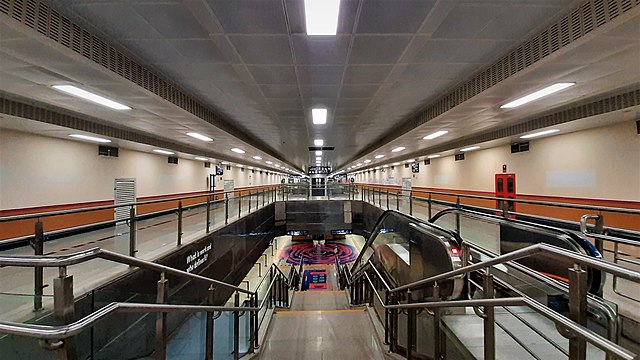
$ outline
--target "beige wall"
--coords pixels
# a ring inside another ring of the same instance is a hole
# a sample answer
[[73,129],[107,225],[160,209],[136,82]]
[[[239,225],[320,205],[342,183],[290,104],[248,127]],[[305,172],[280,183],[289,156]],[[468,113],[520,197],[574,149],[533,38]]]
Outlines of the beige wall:
[[[206,169],[201,161],[180,158],[178,165],[168,164],[167,156],[124,149],[120,149],[118,158],[98,156],[96,144],[78,141],[48,137],[2,129],[0,133],[0,209],[10,209],[39,206],[77,203],[113,199],[114,178],[136,178],[137,197],[182,193],[207,190],[207,179],[215,170],[214,164]],[[242,173],[234,166],[231,171],[225,171],[224,178],[233,179],[235,187],[254,186],[280,183],[281,176],[253,173],[247,169]],[[223,182],[217,177],[216,190],[223,188]]]
[[412,186],[459,190],[494,191],[494,174],[501,172],[502,164],[507,164],[509,173],[517,173],[517,192],[522,194],[640,201],[640,136],[636,132],[635,122],[631,121],[610,126],[531,140],[529,152],[511,154],[509,145],[465,153],[465,161],[454,161],[453,156],[432,159],[430,165],[426,166],[420,161],[420,173],[412,174],[410,168],[405,169],[404,164],[395,167],[395,171],[388,169],[355,176],[356,182],[367,183],[388,183],[390,177],[395,178],[393,182],[398,185],[403,177],[412,177]]

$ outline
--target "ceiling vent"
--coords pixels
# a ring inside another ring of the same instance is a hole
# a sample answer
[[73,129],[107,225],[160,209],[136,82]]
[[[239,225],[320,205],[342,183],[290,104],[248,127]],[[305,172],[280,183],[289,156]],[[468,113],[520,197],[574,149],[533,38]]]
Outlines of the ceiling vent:
[[529,151],[529,142],[523,142],[521,143],[515,143],[511,144],[511,154],[516,153]]
[[309,147],[309,151],[319,151],[317,150],[324,151],[331,151],[335,150],[335,147],[331,147],[319,146],[315,147]]
[[119,149],[116,147],[112,147],[103,145],[99,145],[98,148],[98,154],[102,156],[114,157],[118,157],[119,155]]
[[171,164],[178,164],[178,157],[173,157],[169,156],[168,159],[168,163]]
[[465,154],[463,153],[459,153],[461,154],[455,154],[455,161],[461,161],[465,160]]

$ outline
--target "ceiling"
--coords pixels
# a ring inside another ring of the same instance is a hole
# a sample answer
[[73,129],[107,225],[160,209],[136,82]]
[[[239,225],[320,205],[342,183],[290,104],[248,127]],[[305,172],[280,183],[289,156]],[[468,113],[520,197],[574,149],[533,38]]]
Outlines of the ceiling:
[[[110,123],[190,145],[217,158],[258,165],[251,157],[256,156],[302,170],[314,161],[313,139],[321,138],[336,150],[323,153],[323,164],[342,169],[380,153],[390,160],[392,147],[407,146],[406,153],[427,152],[431,147],[454,143],[476,133],[515,124],[554,108],[593,96],[640,85],[640,18],[636,9],[610,26],[598,29],[561,52],[498,84],[430,121],[405,133],[394,134],[399,124],[481,70],[486,68],[585,1],[569,0],[375,0],[343,0],[341,4],[337,36],[306,36],[302,0],[167,0],[163,1],[47,0],[47,4],[172,82],[219,113],[228,125],[255,138],[255,142],[243,140],[175,106],[35,33],[12,24],[10,19],[2,19],[0,37],[0,90],[98,118]],[[133,106],[132,112],[120,113],[103,109],[69,97],[48,87],[61,81],[78,83]],[[506,101],[558,81],[572,81],[578,84],[554,97],[519,109],[504,111],[498,107]],[[310,113],[312,107],[328,107],[329,113],[327,125],[312,125]],[[201,144],[183,134],[193,130],[215,138],[213,145]],[[446,136],[428,143],[419,138],[441,128],[450,131]],[[229,152],[232,147],[248,149],[244,156]]]

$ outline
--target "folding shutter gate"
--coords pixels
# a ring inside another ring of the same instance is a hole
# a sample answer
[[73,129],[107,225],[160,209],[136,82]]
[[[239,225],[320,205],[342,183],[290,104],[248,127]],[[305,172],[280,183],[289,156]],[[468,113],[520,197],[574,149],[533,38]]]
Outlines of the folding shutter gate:
[[[115,205],[136,202],[135,183],[135,179],[115,179],[114,192]],[[129,219],[130,215],[130,207],[120,207],[115,209],[115,220],[120,221]]]

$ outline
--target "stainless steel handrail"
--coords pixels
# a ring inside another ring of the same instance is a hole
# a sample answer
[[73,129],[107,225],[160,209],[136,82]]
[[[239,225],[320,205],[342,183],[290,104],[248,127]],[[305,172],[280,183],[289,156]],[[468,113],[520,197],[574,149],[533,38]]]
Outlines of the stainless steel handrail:
[[85,329],[91,326],[101,319],[115,312],[142,312],[146,313],[193,312],[222,312],[258,311],[259,307],[230,307],[198,305],[181,305],[159,304],[131,303],[110,303],[104,307],[70,324],[59,326],[53,326],[6,322],[0,321],[0,333],[4,333],[37,338],[51,340],[56,340],[70,337],[79,334]]
[[254,294],[247,290],[221,281],[180,270],[156,263],[98,248],[93,248],[87,250],[71,254],[56,256],[45,256],[4,255],[0,256],[0,266],[33,267],[64,267],[81,263],[94,259],[99,258],[112,261],[119,263],[174,275],[206,282],[213,284],[223,286],[247,294]]
[[[423,190],[418,190],[410,189],[411,193],[419,193],[440,195],[464,198],[480,199],[496,201],[496,200],[537,205],[571,208],[586,210],[627,213],[640,215],[640,210],[636,209],[598,206],[579,204],[571,203],[551,202],[535,200],[513,199],[500,198],[496,197],[476,195],[452,193]],[[398,192],[398,196],[409,197],[413,196],[400,195],[403,189],[381,185],[369,184],[356,184],[356,186],[363,187],[367,187],[396,190]]]
[[458,275],[462,275],[477,270],[530,256],[539,253],[543,253],[563,259],[571,260],[577,263],[595,268],[609,273],[634,282],[640,283],[640,272],[632,271],[601,260],[594,259],[584,255],[567,251],[557,247],[546,244],[536,244],[475,264],[447,272],[392,289],[391,292],[395,292],[410,289],[434,282],[451,278]]
[[[168,198],[138,202],[133,202],[114,205],[107,205],[74,209],[28,214],[0,217],[0,222],[4,222],[40,218],[45,217],[65,215],[102,210],[113,209],[123,207],[127,207],[152,204],[198,198],[219,196],[231,193],[238,193],[252,190],[250,189],[237,189],[237,190],[218,192],[209,192],[201,194],[178,197]],[[267,190],[271,190],[279,188],[281,185],[272,185],[258,186],[255,188],[261,188]],[[211,200],[211,203],[223,202],[226,200],[225,199]],[[246,196],[247,195],[242,195],[239,197]]]

